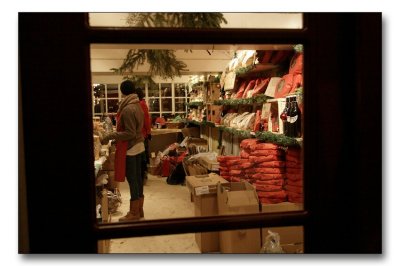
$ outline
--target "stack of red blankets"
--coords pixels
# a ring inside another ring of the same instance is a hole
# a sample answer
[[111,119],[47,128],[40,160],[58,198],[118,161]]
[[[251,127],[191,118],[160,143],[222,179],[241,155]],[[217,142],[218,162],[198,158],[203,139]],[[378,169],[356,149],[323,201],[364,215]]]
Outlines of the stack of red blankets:
[[304,199],[303,188],[303,166],[301,156],[301,149],[295,148],[288,148],[286,155],[286,179],[287,177],[285,188],[286,192],[288,196],[288,201],[296,203],[303,203]]
[[252,167],[244,170],[247,179],[255,186],[260,202],[265,203],[277,203],[286,201],[286,194],[283,189],[285,170],[284,151],[280,149],[278,145],[267,143],[261,143],[260,141],[253,139],[246,139],[241,142],[240,146],[242,150],[240,154],[243,159],[247,157]]
[[[218,155],[217,160],[219,163],[220,176],[227,180],[227,181],[234,182],[238,182],[243,176],[242,177],[243,172],[239,166],[241,162],[242,161],[240,156],[219,156]],[[245,163],[248,160],[244,160]]]

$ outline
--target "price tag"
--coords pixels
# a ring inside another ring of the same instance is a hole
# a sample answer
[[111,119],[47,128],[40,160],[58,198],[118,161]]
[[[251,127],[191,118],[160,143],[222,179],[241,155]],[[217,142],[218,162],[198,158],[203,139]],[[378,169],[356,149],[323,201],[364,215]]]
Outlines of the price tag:
[[209,194],[209,187],[207,186],[200,186],[202,187],[197,187],[195,188],[195,192],[196,196],[205,194]]

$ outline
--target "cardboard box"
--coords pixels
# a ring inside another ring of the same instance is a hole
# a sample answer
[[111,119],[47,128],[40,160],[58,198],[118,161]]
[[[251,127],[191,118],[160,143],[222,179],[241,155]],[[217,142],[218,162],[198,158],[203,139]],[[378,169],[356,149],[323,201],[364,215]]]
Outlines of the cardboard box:
[[[284,227],[278,227],[262,228],[262,244],[265,244],[265,239],[268,234],[268,230],[274,232],[279,233],[280,237],[280,243],[282,247],[286,246],[288,251],[292,251],[286,253],[294,253],[294,249],[302,249],[302,247],[300,248],[304,241],[304,233],[303,226],[286,226]],[[271,213],[276,212],[282,212],[299,211],[303,210],[303,204],[287,202],[284,202],[276,204],[261,204],[261,212],[267,212]]]
[[[211,216],[218,215],[217,190],[217,183],[227,183],[227,181],[218,175],[213,173],[212,174],[193,176],[186,176],[186,185],[191,193],[193,197],[194,205],[194,210],[195,216]],[[195,239],[198,246],[201,252],[219,252],[219,232],[203,232],[201,233],[195,233]]]
[[[217,188],[218,210],[219,214],[224,215],[238,214],[255,213],[259,213],[259,208],[258,197],[254,187],[247,182],[232,182],[230,183],[219,183]],[[220,249],[221,253],[259,253],[261,245],[260,238],[260,231],[258,227],[257,229],[247,229],[223,231],[220,232]]]

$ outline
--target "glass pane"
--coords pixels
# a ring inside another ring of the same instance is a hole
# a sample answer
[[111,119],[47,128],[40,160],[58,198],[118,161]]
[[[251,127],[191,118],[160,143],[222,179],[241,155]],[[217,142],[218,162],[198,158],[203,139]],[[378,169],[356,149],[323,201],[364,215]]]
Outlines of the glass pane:
[[118,99],[110,99],[106,100],[108,101],[108,113],[117,113],[118,109],[118,105],[119,101]]
[[172,111],[172,100],[171,98],[169,99],[162,99],[162,112],[165,112]]
[[102,114],[106,112],[106,100],[104,99],[95,99],[94,102],[94,113],[100,113]]
[[107,98],[118,98],[118,84],[107,84]]
[[186,84],[182,83],[176,83],[175,85],[174,83],[175,89],[175,97],[184,97],[186,96],[185,92],[186,86]]
[[159,97],[159,89],[158,84],[153,84],[155,85],[149,86],[148,91],[149,98],[150,97]]
[[[253,28],[276,29],[301,29],[303,26],[303,17],[301,13],[227,13],[167,13],[89,13],[89,22],[90,26],[99,27],[164,27],[211,28]],[[183,21],[178,24],[177,21]],[[203,25],[199,23],[204,22]],[[207,17],[203,16],[207,14]]]
[[185,103],[186,102],[185,98],[181,98],[183,99],[175,99],[175,111],[178,112],[182,112],[186,111],[185,106],[186,106]]
[[162,83],[161,86],[161,96],[164,97],[171,97],[172,95],[172,84],[170,83]]
[[152,112],[159,112],[160,110],[160,103],[158,98],[150,98],[149,101],[149,111]]

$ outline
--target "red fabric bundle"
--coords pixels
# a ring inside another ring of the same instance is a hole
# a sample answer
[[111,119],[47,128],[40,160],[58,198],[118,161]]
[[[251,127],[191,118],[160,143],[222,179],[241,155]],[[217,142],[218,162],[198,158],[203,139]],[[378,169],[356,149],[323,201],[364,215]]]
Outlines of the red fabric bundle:
[[266,78],[264,79],[258,79],[258,81],[259,81],[255,87],[254,87],[252,96],[258,95],[259,94],[263,94],[268,86],[270,79],[271,78]]
[[286,173],[291,174],[303,175],[303,169],[301,168],[292,168],[286,167]]
[[285,167],[285,162],[283,161],[271,161],[269,162],[264,162],[257,164],[257,167]]
[[240,156],[218,156],[217,159],[218,162],[226,162],[232,160],[236,160],[240,159]]
[[252,176],[253,179],[262,180],[266,180],[283,179],[284,177],[284,175],[282,174],[277,174],[261,173],[254,173]]
[[292,162],[297,164],[301,164],[302,162],[300,158],[295,157],[288,155],[286,155],[286,162]]
[[263,191],[267,192],[278,191],[282,190],[282,186],[276,185],[263,185],[255,184],[255,187],[257,191]]
[[243,160],[244,159],[248,159],[250,155],[249,151],[246,149],[242,150],[241,149],[240,156]]
[[283,190],[279,190],[281,191],[274,191],[270,192],[258,191],[257,193],[259,197],[267,198],[272,199],[272,198],[279,199],[286,199],[287,195],[285,191]]
[[279,161],[283,158],[280,156],[275,155],[261,156],[254,156],[250,155],[249,158],[250,162],[254,163],[258,163],[274,161]]
[[220,171],[229,171],[229,167],[223,166],[220,165],[219,167]]
[[239,177],[231,177],[231,182],[239,182],[243,180]]
[[286,191],[294,192],[300,194],[304,193],[303,192],[303,187],[301,186],[302,187],[290,185],[286,185],[285,188]]
[[285,199],[279,199],[271,198],[273,199],[263,197],[259,197],[259,201],[264,204],[275,204],[279,203],[284,202],[287,200]]
[[295,157],[299,157],[300,158],[301,153],[301,149],[297,148],[289,147],[287,150],[287,154]]
[[293,192],[287,191],[288,199],[289,202],[298,203],[303,203],[304,201],[304,199],[303,194],[301,194]]
[[258,110],[257,109],[256,116],[253,129],[254,132],[260,131],[261,127],[261,112],[262,111]]
[[230,169],[231,170],[246,169],[253,167],[253,163],[252,163],[249,161],[241,163],[240,163],[230,166],[229,170]]
[[235,96],[235,98],[242,98],[245,90],[247,86],[247,82],[245,81],[243,81],[240,86]]
[[252,151],[257,150],[278,150],[279,148],[279,146],[275,144],[269,143],[256,143],[255,145],[251,145],[250,148]]
[[303,168],[303,166],[300,162],[286,161],[286,167],[291,168]]
[[255,170],[256,168],[256,173],[269,174],[281,174],[285,173],[285,168],[260,168],[256,167]]
[[229,171],[221,171],[220,169],[220,174],[221,176],[226,175],[230,175]]
[[243,98],[245,98],[248,92],[248,91],[252,90],[255,86],[256,84],[256,80],[250,80],[250,81],[247,85],[242,97]]
[[283,98],[291,92],[294,85],[295,80],[294,79],[294,75],[292,74],[285,74],[277,85],[275,89],[274,97],[277,98]]
[[257,185],[270,185],[283,186],[284,182],[283,178],[281,179],[264,180],[256,180],[255,183]]
[[303,180],[301,179],[297,180],[287,179],[287,185],[295,186],[299,187],[303,187]]
[[286,176],[288,180],[293,181],[302,181],[303,179],[303,175],[301,174],[294,174],[286,173]]
[[277,155],[281,156],[285,153],[281,150],[255,150],[253,151],[252,151],[250,155],[255,156],[260,156]]
[[230,160],[225,163],[228,167],[239,164],[249,162],[249,160],[247,159],[239,159],[235,160]]
[[250,147],[250,145],[256,144],[260,142],[258,139],[245,139],[243,140],[242,140],[240,144],[240,148],[245,149],[249,149]]
[[244,172],[241,170],[231,170],[229,171],[230,175],[234,176],[235,175],[239,176],[244,175]]

